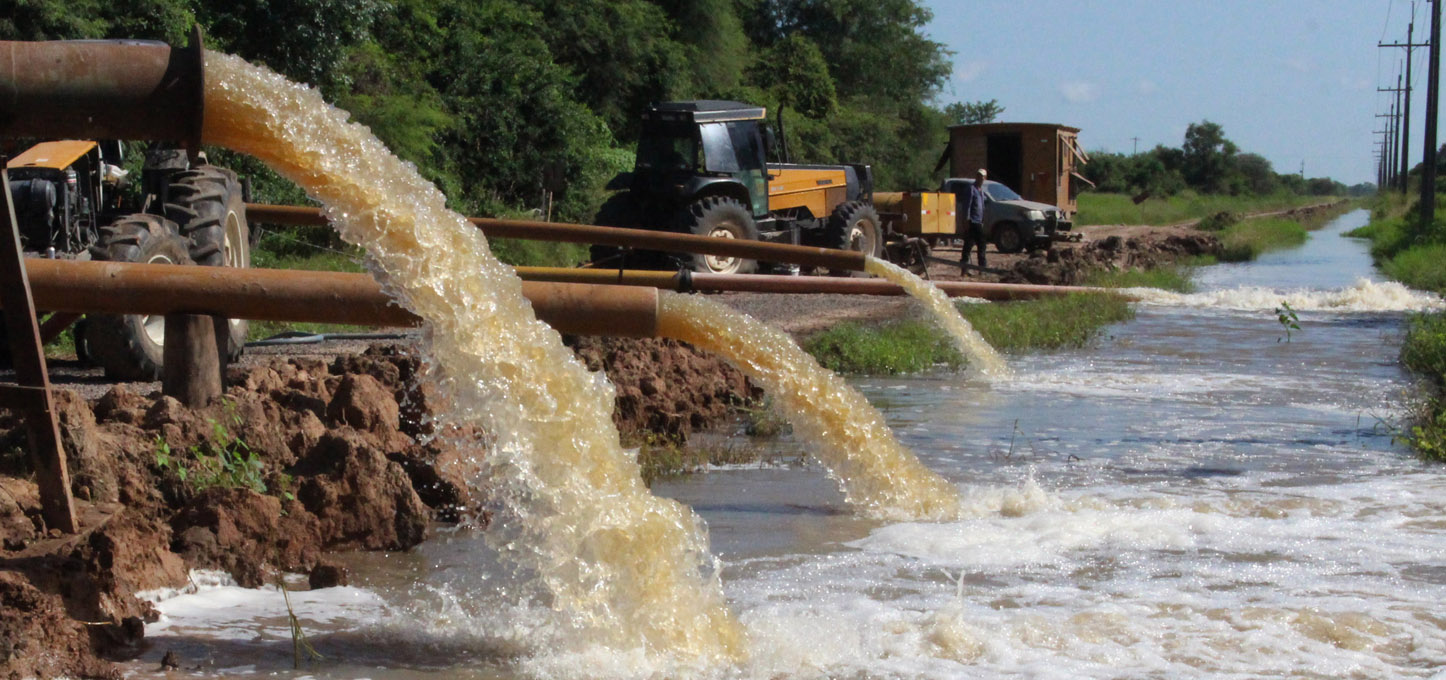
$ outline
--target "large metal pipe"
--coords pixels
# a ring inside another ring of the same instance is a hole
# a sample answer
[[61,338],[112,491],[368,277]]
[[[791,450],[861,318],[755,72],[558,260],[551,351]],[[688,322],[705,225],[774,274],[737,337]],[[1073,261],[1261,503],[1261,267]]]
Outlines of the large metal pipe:
[[[864,271],[865,255],[859,252],[825,248],[711,237],[660,231],[507,219],[467,218],[489,237],[513,238],[546,241],[584,243],[673,252],[694,253],[727,257],[734,257],[847,271]],[[247,204],[248,221],[260,223],[324,226],[330,224],[320,209],[309,207]]]
[[[880,279],[762,275],[731,275],[696,273],[681,275],[677,272],[533,267],[518,267],[517,272],[525,281],[566,282],[650,287],[667,290],[709,292],[743,292],[809,294],[842,294],[896,296],[907,295],[906,291],[896,284]],[[1029,299],[1078,293],[1120,293],[1113,290],[1093,287],[973,282],[948,282],[934,281],[934,285],[952,297],[974,297],[997,301]]]
[[[161,315],[185,313],[255,320],[394,326],[418,325],[420,318],[394,304],[376,281],[366,274],[38,259],[25,260],[36,307],[57,312]],[[657,331],[657,290],[649,288],[524,281],[523,290],[540,319],[565,334],[652,337]]]
[[177,49],[162,43],[143,41],[54,41],[32,42],[0,41],[0,137],[14,137],[124,139],[163,140],[183,143],[193,152],[200,149],[204,94],[204,53],[199,30],[193,30],[191,46]]

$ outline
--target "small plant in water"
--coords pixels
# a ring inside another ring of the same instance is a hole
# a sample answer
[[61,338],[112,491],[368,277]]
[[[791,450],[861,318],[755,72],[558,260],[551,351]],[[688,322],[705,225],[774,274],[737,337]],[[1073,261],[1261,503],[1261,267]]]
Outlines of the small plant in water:
[[[1274,311],[1277,315],[1277,319],[1285,331],[1285,341],[1289,344],[1292,332],[1301,330],[1297,313],[1291,307],[1287,301],[1282,301],[1281,306],[1276,308]],[[1279,337],[1276,342],[1280,342]]]
[[301,666],[303,657],[310,661],[317,661],[326,658],[315,650],[307,638],[290,602],[287,588],[283,580],[278,576],[277,585],[282,594],[287,611],[289,626],[293,644],[293,668],[299,670]]

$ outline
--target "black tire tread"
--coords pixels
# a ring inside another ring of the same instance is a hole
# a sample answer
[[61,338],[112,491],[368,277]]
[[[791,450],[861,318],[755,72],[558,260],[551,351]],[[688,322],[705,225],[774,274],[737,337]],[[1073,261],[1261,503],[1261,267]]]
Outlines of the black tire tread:
[[[740,222],[743,233],[741,237],[746,240],[759,240],[759,235],[751,214],[741,203],[734,199],[720,196],[707,196],[692,203],[685,207],[680,222],[685,231],[697,235],[707,236],[712,230],[716,220],[732,217]],[[741,274],[753,273],[758,266],[755,260],[742,258],[734,273]],[[707,273],[712,271],[707,264],[704,255],[693,255],[691,263],[693,271]]]
[[[83,326],[83,343],[88,357],[103,369],[107,377],[118,380],[151,381],[160,379],[163,369],[163,350],[142,338],[141,317],[136,315],[88,315]],[[121,218],[109,227],[107,235],[88,250],[94,260],[120,262],[145,262],[157,254],[164,254],[178,264],[191,264],[187,244],[174,223],[160,216],[145,214],[138,214]]]

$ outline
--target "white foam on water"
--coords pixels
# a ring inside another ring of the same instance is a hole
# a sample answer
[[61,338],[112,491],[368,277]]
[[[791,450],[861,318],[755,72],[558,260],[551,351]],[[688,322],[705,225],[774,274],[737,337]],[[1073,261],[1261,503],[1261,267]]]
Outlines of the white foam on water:
[[882,526],[849,546],[858,550],[805,559],[748,562],[748,577],[731,579],[729,590],[758,647],[751,676],[1030,677],[1065,678],[1262,676],[1312,674],[1330,677],[1428,677],[1446,662],[1446,618],[1436,613],[1446,592],[1446,573],[1413,573],[1415,565],[1441,564],[1446,555],[1446,522],[1438,519],[1446,508],[1446,482],[1435,474],[1423,479],[1390,479],[1303,489],[1291,494],[1233,492],[1181,495],[1075,495],[1021,517],[988,516],[960,522]]
[[[182,589],[167,589],[138,593],[138,598],[153,602],[161,618],[146,627],[146,637],[152,639],[181,635],[195,635],[218,640],[290,640],[288,612],[285,599],[277,585],[243,589],[222,572],[194,571],[191,576],[192,585]],[[373,625],[381,619],[388,608],[384,600],[369,590],[351,587],[336,587],[316,590],[297,590],[288,593],[292,608],[305,627],[324,626],[331,628],[354,629]]]
[[1409,288],[1397,282],[1379,282],[1360,277],[1352,286],[1334,290],[1293,289],[1288,290],[1251,286],[1184,294],[1151,288],[1122,288],[1121,293],[1152,305],[1223,309],[1238,311],[1271,311],[1287,303],[1297,312],[1381,312],[1432,311],[1446,308],[1439,296]]

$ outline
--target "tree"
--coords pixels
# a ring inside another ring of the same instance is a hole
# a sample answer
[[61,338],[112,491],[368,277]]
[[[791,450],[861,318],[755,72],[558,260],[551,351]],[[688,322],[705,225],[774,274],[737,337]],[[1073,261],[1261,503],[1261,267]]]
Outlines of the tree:
[[1234,170],[1233,163],[1238,147],[1224,136],[1222,127],[1209,121],[1188,125],[1183,145],[1182,172],[1190,186],[1204,193],[1227,193],[1230,187],[1231,175]]
[[1246,189],[1251,193],[1262,195],[1273,193],[1280,187],[1280,183],[1271,163],[1262,156],[1252,153],[1244,153],[1236,156],[1234,160],[1234,166],[1241,178]]
[[825,61],[817,45],[803,35],[792,35],[778,43],[765,53],[750,72],[751,80],[764,86],[780,105],[788,107],[809,118],[823,118],[832,113],[837,104],[835,89]]
[[377,0],[290,0],[286,2],[272,2],[268,0],[196,0],[196,15],[205,27],[215,49],[231,52],[249,60],[259,61],[289,78],[321,87],[325,90],[336,85],[333,78],[347,49],[366,40],[373,18],[382,7]]
[[944,113],[947,120],[951,121],[950,125],[965,125],[990,123],[996,121],[1005,109],[994,99],[987,101],[979,101],[966,103],[956,102],[950,104],[945,108]]
[[752,19],[748,26],[755,43],[771,45],[794,34],[806,36],[819,46],[828,65],[841,100],[866,99],[875,103],[900,102],[911,104],[926,101],[940,90],[952,70],[947,49],[922,32],[932,18],[932,12],[914,0],[750,0],[751,8],[743,13]]

